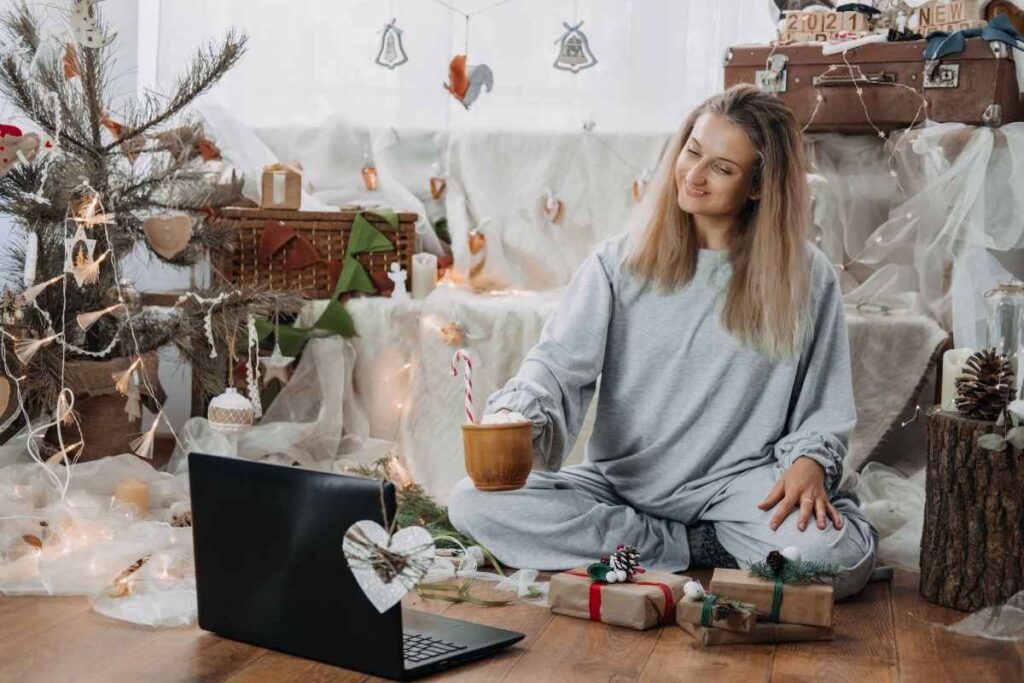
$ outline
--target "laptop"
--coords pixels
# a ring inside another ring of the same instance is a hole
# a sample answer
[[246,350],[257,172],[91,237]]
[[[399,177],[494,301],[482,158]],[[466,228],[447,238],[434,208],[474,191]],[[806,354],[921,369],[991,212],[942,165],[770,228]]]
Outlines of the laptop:
[[[524,634],[405,608],[400,603],[380,614],[365,595],[349,569],[342,550],[343,535],[354,522],[372,519],[383,526],[381,484],[378,480],[191,452],[188,459],[190,481],[199,627],[227,638],[387,678],[409,680],[487,656],[522,639]],[[396,512],[395,485],[384,482],[383,497],[389,520]]]

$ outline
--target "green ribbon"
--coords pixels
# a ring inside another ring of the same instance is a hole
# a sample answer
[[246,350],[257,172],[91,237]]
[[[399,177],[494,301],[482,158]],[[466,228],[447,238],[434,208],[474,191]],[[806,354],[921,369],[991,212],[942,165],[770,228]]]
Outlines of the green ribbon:
[[[338,278],[332,297],[336,300],[343,293],[354,290],[372,294],[376,289],[364,267],[354,257],[359,253],[390,251],[396,250],[395,244],[363,217],[362,213],[357,213],[354,219],[346,250],[342,271]],[[398,226],[398,216],[392,211],[370,211],[383,219],[395,230]]]
[[779,623],[780,617],[780,611],[783,594],[784,583],[781,576],[775,576],[773,584],[772,606],[767,620],[774,623]]
[[[468,603],[484,607],[500,607],[509,605],[520,601],[520,597],[502,600],[486,600],[470,595],[470,589],[473,584],[473,579],[468,579],[460,585],[456,585],[444,583],[425,584],[418,584],[415,588],[416,593],[424,599],[439,600],[454,603]],[[530,600],[542,597],[541,593],[535,587],[530,586],[525,597]]]
[[347,310],[336,300],[330,300],[324,311],[310,329],[291,325],[276,325],[270,321],[262,319],[256,319],[255,323],[258,337],[260,341],[276,331],[278,343],[284,355],[294,357],[298,356],[314,330],[320,330],[345,337],[355,336],[354,324]]
[[716,595],[709,593],[705,593],[702,604],[701,619],[701,626],[710,628],[712,620],[714,606],[718,599]]

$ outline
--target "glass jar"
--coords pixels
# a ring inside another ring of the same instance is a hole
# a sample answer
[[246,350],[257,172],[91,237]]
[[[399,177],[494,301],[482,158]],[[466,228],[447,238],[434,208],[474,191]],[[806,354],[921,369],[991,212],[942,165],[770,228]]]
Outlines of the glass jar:
[[987,326],[987,347],[992,348],[1007,357],[1014,371],[1014,398],[1020,397],[1023,377],[1020,359],[1024,356],[1024,281],[1014,279],[1000,283],[994,288],[985,293]]

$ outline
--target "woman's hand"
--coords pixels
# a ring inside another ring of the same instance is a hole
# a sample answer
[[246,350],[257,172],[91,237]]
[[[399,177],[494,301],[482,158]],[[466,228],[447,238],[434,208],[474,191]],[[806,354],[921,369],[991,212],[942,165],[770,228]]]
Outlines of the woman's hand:
[[813,512],[817,521],[817,527],[822,530],[826,528],[826,517],[831,519],[835,528],[840,529],[843,523],[842,518],[834,506],[830,503],[824,487],[824,468],[811,458],[801,456],[794,461],[777,482],[769,494],[758,506],[761,510],[768,510],[780,503],[768,526],[776,530],[795,508],[799,509],[798,529],[804,532]]

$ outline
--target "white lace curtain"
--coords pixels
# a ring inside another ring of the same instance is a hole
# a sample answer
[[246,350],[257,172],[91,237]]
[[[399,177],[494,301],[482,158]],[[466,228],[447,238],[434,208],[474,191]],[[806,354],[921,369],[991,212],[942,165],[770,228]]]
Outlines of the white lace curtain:
[[[466,19],[433,0],[166,0],[140,6],[140,85],[166,91],[182,65],[197,46],[235,26],[250,35],[249,50],[237,68],[208,96],[227,106],[246,124],[259,127],[287,122],[308,123],[339,114],[355,123],[429,128],[466,127],[550,129],[575,129],[591,118],[602,130],[671,131],[689,109],[722,86],[722,59],[726,46],[749,42],[768,42],[775,34],[767,0],[512,0],[495,7],[499,0],[444,0],[469,15],[469,62],[489,64],[494,74],[494,92],[484,93],[468,112],[442,88],[450,59],[466,47]],[[564,22],[580,21],[599,64],[576,75],[552,68]],[[410,61],[392,71],[375,64],[383,25],[395,17]]]

